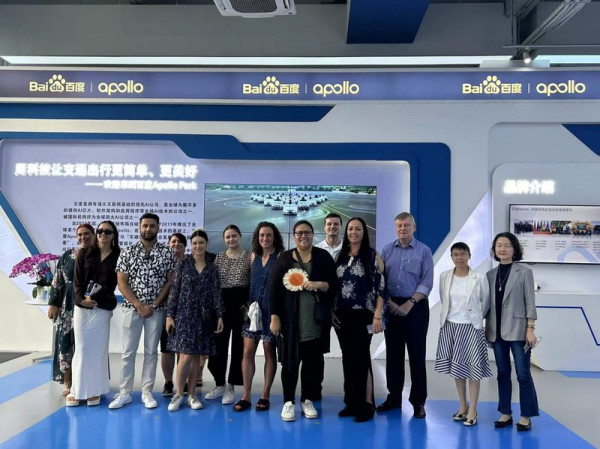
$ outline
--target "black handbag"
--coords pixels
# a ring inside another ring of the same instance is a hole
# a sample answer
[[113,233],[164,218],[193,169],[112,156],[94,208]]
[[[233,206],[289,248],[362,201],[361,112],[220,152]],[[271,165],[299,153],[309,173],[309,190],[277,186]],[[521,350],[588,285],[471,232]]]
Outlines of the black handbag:
[[250,322],[249,313],[249,304],[247,303],[243,303],[240,308],[240,312],[241,318],[244,323],[248,323]]
[[216,312],[213,308],[202,308],[202,320],[205,327],[210,332],[214,332],[217,328],[218,318]]

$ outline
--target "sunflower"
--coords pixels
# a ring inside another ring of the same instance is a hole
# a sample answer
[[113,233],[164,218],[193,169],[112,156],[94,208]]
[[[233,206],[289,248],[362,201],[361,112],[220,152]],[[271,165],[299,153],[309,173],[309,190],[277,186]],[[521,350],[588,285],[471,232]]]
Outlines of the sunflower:
[[291,291],[298,291],[302,290],[302,284],[308,280],[308,274],[304,270],[293,268],[287,271],[283,277],[283,283],[286,288]]

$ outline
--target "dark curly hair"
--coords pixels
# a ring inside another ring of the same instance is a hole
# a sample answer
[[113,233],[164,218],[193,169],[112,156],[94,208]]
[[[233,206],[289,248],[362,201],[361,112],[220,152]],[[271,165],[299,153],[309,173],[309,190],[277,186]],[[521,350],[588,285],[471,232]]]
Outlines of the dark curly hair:
[[261,256],[263,252],[263,249],[260,244],[259,239],[259,233],[261,228],[266,227],[270,228],[273,232],[273,245],[275,249],[275,254],[278,254],[285,249],[284,248],[283,240],[280,232],[276,226],[272,222],[262,221],[256,227],[253,233],[251,246],[254,253]]

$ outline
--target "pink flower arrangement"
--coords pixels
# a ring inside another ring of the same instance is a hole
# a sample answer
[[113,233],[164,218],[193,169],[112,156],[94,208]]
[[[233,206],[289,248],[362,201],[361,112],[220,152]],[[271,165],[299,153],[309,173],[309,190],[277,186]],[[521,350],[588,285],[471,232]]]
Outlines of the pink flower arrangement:
[[57,260],[60,256],[49,253],[45,254],[37,254],[24,259],[13,267],[9,277],[12,278],[25,274],[36,281],[32,284],[39,286],[49,286],[52,279],[52,271],[48,263]]

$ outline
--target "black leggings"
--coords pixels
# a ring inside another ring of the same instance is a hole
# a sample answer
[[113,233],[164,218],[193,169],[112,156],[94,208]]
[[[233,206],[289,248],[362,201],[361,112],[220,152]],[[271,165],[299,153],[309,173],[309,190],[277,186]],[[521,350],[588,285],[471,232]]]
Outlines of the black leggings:
[[357,411],[367,407],[367,400],[368,382],[370,382],[370,405],[374,404],[373,391],[373,380],[370,347],[372,336],[367,330],[367,326],[373,322],[373,313],[366,309],[337,309],[336,315],[340,322],[340,328],[336,330],[342,352],[342,359],[344,379],[344,401],[347,406]]
[[248,287],[236,287],[232,288],[226,288],[221,290],[225,309],[223,317],[224,330],[215,336],[216,350],[216,355],[209,358],[208,363],[208,368],[215,380],[217,386],[223,386],[225,383],[230,335],[231,335],[231,357],[227,382],[233,385],[243,385],[243,379],[241,366],[243,355],[243,344],[242,329],[244,322],[241,312],[241,307],[248,302],[249,295],[249,291]]
[[301,381],[301,401],[308,400],[315,401],[321,399],[321,386],[323,378],[324,364],[324,359],[322,349],[322,344],[320,340],[313,340],[299,343],[299,360],[290,367],[282,363],[282,369],[281,376],[283,388],[284,402],[295,401],[295,393],[300,370],[300,363],[302,363],[302,367],[300,375]]

